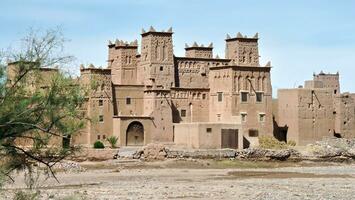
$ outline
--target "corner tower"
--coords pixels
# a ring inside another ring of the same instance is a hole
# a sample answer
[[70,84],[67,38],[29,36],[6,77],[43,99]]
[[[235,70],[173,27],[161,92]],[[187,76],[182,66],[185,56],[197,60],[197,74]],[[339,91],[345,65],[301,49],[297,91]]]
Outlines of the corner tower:
[[143,83],[149,88],[165,89],[169,89],[173,86],[174,80],[174,60],[173,55],[172,28],[166,31],[157,31],[152,27],[150,27],[149,31],[142,30],[142,38],[140,66],[143,68],[144,78]]
[[232,60],[232,64],[243,66],[259,66],[259,62],[258,41],[258,33],[257,33],[251,38],[246,37],[248,36],[243,36],[239,31],[237,35],[235,38],[231,38],[227,33],[226,44],[226,49],[225,51],[226,59],[230,59]]
[[138,44],[137,40],[129,43],[121,40],[117,40],[113,44],[110,40],[108,45],[109,49],[108,67],[111,68],[112,78],[112,83],[117,85],[124,84],[137,84],[137,56]]

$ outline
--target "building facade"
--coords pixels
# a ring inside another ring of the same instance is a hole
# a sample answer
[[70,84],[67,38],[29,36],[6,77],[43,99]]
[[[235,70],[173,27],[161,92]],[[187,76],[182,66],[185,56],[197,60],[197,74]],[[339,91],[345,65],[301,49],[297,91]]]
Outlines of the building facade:
[[[89,122],[85,135],[81,135],[80,139],[76,139],[75,143],[92,145],[96,140],[104,140],[110,136],[118,137],[120,146],[134,146],[157,142],[172,144],[176,141],[181,145],[199,149],[199,145],[192,145],[190,141],[198,134],[199,144],[205,144],[207,140],[214,144],[204,146],[216,148],[226,147],[241,148],[256,144],[258,135],[272,134],[272,90],[270,78],[270,62],[265,66],[259,66],[258,34],[253,37],[242,36],[239,32],[235,37],[226,36],[226,58],[213,57],[213,43],[205,46],[195,43],[185,48],[185,57],[174,56],[173,45],[173,33],[171,28],[166,31],[156,31],[152,26],[148,31],[142,30],[140,49],[137,40],[130,42],[119,40],[108,43],[108,68],[95,68],[94,66],[82,67],[80,80],[84,84],[95,82],[98,86],[89,98],[87,110],[89,118],[97,118],[97,122]],[[186,127],[195,127],[192,132],[186,135]],[[216,140],[207,139],[210,132]]]
[[326,137],[336,137],[355,138],[355,107],[354,94],[346,93],[340,93],[339,73],[333,74],[326,74],[322,72],[313,75],[313,80],[306,81],[303,87],[291,89],[284,89],[278,90],[277,109],[277,121],[277,126],[274,128],[279,130],[276,137],[282,138],[282,140],[294,140],[299,145],[306,145],[321,140]]

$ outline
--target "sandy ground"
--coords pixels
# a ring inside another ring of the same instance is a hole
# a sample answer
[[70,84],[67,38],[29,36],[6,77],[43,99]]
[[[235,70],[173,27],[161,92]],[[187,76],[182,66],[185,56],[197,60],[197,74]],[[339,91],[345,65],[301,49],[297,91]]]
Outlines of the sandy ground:
[[[222,167],[206,166],[202,165],[198,167],[189,163],[165,164],[147,166],[132,167],[121,165],[112,165],[108,166],[95,165],[86,171],[78,173],[68,173],[60,172],[56,175],[60,181],[59,185],[52,179],[42,182],[38,189],[40,193],[40,199],[137,199],[272,199],[350,199],[355,199],[355,164],[339,164],[328,166],[291,165],[287,167],[260,168],[255,166],[251,168],[234,166]],[[20,173],[16,178],[15,184],[7,185],[0,195],[0,199],[11,199],[13,192],[24,186]]]

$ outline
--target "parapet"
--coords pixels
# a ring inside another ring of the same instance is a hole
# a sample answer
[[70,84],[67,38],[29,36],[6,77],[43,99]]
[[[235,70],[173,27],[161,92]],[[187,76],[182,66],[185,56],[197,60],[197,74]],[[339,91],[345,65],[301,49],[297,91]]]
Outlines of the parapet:
[[108,43],[108,47],[111,48],[137,48],[138,46],[138,40],[135,40],[131,42],[120,40],[116,39],[114,43],[113,42],[109,40]]
[[253,37],[244,36],[239,32],[238,32],[235,37],[231,37],[228,33],[226,36],[226,39],[225,39],[228,43],[228,41],[239,40],[257,40],[259,39],[258,34],[257,32]]
[[86,66],[82,64],[80,66],[80,70],[81,72],[86,71],[97,71],[95,72],[102,71],[111,71],[111,69],[107,68],[102,68],[104,67],[100,66],[97,67],[92,64],[90,64]]
[[195,42],[190,46],[187,44],[185,44],[185,55],[186,57],[197,58],[212,58],[213,56],[213,43],[211,43],[207,46],[202,45],[204,44],[199,45]]
[[187,44],[185,44],[185,50],[194,49],[207,49],[205,50],[213,49],[213,43],[211,43],[207,46],[202,45],[204,44],[198,45],[197,42],[195,42],[190,46]]
[[153,26],[150,26],[149,30],[147,31],[146,32],[143,28],[142,30],[142,34],[141,32],[142,37],[150,34],[160,34],[167,35],[171,35],[173,34],[172,27],[171,27],[166,31],[163,30],[159,31],[155,30]]

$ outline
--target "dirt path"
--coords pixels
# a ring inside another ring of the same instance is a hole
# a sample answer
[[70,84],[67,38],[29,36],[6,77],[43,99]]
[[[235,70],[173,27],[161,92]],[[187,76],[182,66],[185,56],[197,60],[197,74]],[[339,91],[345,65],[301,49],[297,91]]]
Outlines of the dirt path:
[[[61,183],[59,185],[52,179],[45,182],[40,189],[41,195],[41,199],[61,199],[70,196],[74,199],[194,199],[283,199],[354,199],[355,195],[355,165],[347,165],[312,167],[297,166],[293,167],[271,168],[240,168],[214,169],[206,167],[197,168],[189,166],[185,168],[180,166],[176,168],[171,167],[158,169],[153,167],[129,169],[125,169],[119,170],[118,168],[106,169],[92,169],[85,172],[77,173],[59,173],[58,177]],[[8,186],[7,190],[1,194],[0,199],[9,199],[15,188],[24,187],[19,178],[15,185]]]

